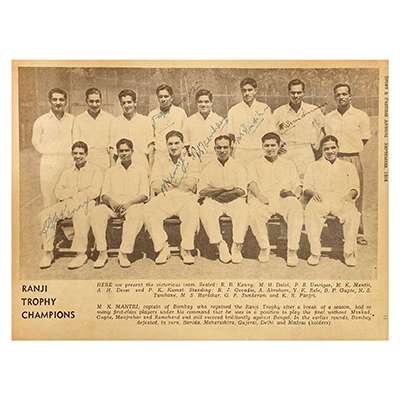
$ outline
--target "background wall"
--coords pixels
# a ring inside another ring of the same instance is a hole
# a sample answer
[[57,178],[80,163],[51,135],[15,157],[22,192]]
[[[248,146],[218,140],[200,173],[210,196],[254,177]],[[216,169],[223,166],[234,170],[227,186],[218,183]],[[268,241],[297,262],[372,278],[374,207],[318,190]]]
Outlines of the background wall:
[[121,115],[121,111],[117,96],[119,91],[125,88],[133,89],[138,95],[138,112],[145,115],[158,106],[155,90],[158,85],[166,83],[174,88],[174,104],[183,107],[189,116],[197,112],[193,91],[200,86],[209,89],[213,94],[213,110],[220,115],[226,115],[230,107],[241,100],[239,84],[244,77],[252,77],[258,81],[257,99],[268,104],[274,110],[288,101],[287,83],[291,80],[299,77],[306,84],[305,101],[316,105],[328,104],[323,110],[324,113],[330,112],[335,106],[332,89],[338,83],[349,83],[352,89],[354,106],[363,110],[371,116],[378,115],[378,100],[379,78],[378,69],[265,69],[205,68],[81,68],[19,67],[19,122],[20,150],[32,147],[31,140],[33,123],[41,115],[49,111],[47,92],[56,86],[65,89],[69,94],[67,111],[75,116],[87,110],[84,92],[90,87],[98,87],[103,93],[103,109],[115,116]]

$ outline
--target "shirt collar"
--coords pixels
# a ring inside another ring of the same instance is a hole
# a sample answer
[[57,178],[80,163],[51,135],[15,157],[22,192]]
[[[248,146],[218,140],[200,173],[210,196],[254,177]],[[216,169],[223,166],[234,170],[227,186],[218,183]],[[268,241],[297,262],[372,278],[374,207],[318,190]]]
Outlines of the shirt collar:
[[[58,119],[52,110],[49,111],[49,116],[52,118],[54,118],[58,120]],[[64,113],[62,117],[59,121],[63,120],[66,116],[67,114],[64,110]]]
[[341,117],[346,116],[344,115],[349,115],[353,114],[355,109],[354,108],[350,103],[350,107],[349,108],[343,115],[339,113],[338,109],[336,107],[336,110],[335,110],[337,114]]
[[74,163],[73,170],[78,172],[81,171],[86,171],[88,168],[88,164],[89,164],[87,160],[85,164],[82,168],[78,169]]

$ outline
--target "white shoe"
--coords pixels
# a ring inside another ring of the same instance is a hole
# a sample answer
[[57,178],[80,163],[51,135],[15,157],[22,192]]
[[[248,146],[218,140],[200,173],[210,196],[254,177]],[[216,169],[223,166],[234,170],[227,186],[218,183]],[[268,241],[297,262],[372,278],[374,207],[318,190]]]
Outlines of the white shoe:
[[309,265],[314,266],[318,265],[320,261],[320,255],[315,255],[311,254],[307,261]]
[[126,268],[131,266],[131,264],[127,256],[127,254],[120,251],[119,252],[118,259],[120,266]]
[[192,255],[190,250],[182,249],[182,256],[184,264],[194,264],[195,259],[194,258]]
[[103,268],[105,265],[108,259],[107,251],[101,251],[99,255],[97,260],[96,260],[94,264],[94,268]]
[[223,240],[219,243],[218,247],[219,251],[219,257],[222,263],[229,263],[231,260],[231,255],[229,251],[227,243]]
[[356,259],[354,251],[353,253],[349,254],[344,253],[345,264],[349,267],[355,267],[356,265]]
[[236,264],[242,263],[241,262],[243,258],[241,250],[242,250],[242,244],[233,243],[232,250],[231,249],[232,257],[232,262]]
[[155,261],[156,264],[165,264],[170,257],[171,256],[169,246],[170,245],[166,242],[164,246],[161,251],[160,251],[158,256]]
[[46,268],[50,267],[53,259],[53,253],[50,251],[45,251],[45,253],[43,257],[39,263],[39,267],[43,269]]
[[85,253],[78,253],[76,257],[68,264],[68,268],[71,269],[76,269],[81,267],[86,263],[87,259],[87,257]]
[[299,261],[296,250],[291,250],[289,249],[287,253],[287,266],[290,267],[295,267],[298,265]]
[[260,249],[260,252],[258,258],[259,262],[264,263],[268,263],[270,258],[270,248],[265,248],[267,249]]

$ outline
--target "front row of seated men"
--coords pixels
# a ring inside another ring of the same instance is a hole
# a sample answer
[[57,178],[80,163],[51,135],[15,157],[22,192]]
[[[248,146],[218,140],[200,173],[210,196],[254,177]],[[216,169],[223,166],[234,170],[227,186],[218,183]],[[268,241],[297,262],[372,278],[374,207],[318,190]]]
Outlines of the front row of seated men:
[[[130,265],[127,255],[133,251],[135,240],[144,223],[153,241],[157,264],[166,263],[171,254],[163,226],[164,219],[176,215],[181,219],[182,257],[185,264],[193,264],[194,238],[201,220],[211,243],[218,245],[220,261],[240,263],[242,259],[242,247],[249,224],[260,246],[259,261],[265,263],[269,261],[270,247],[266,223],[273,214],[280,214],[288,225],[288,243],[287,266],[298,265],[298,251],[304,214],[306,229],[311,248],[311,254],[307,261],[311,265],[318,265],[321,254],[320,238],[325,219],[329,215],[337,216],[344,227],[344,259],[347,266],[355,266],[356,239],[360,217],[354,202],[360,192],[358,174],[353,164],[338,160],[339,143],[333,135],[326,136],[321,140],[322,158],[309,164],[305,176],[303,188],[293,162],[278,155],[282,139],[275,133],[267,133],[261,138],[264,156],[253,161],[247,170],[230,156],[234,147],[230,136],[222,135],[215,139],[216,159],[207,164],[200,173],[200,159],[193,156],[185,149],[183,134],[177,131],[171,131],[165,136],[169,155],[156,161],[150,176],[150,196],[148,174],[144,168],[132,162],[133,144],[128,138],[119,140],[116,147],[120,161],[106,172],[102,188],[102,174],[99,168],[87,162],[88,147],[84,142],[77,142],[71,147],[75,166],[64,171],[54,193],[60,202],[40,214],[43,242],[45,254],[40,264],[41,268],[50,267],[53,258],[52,247],[57,220],[72,217],[75,233],[71,250],[77,252],[77,256],[69,263],[69,268],[78,268],[86,262],[87,236],[91,225],[100,255],[94,265],[97,269],[103,267],[107,261],[106,229],[109,218],[125,217],[121,244],[118,259],[121,266],[126,267]],[[219,218],[222,214],[232,218],[233,242],[231,253],[221,234]],[[300,199],[302,195],[309,200],[304,213]],[[101,191],[100,204],[94,205]],[[199,197],[205,200],[201,206],[198,201]]]

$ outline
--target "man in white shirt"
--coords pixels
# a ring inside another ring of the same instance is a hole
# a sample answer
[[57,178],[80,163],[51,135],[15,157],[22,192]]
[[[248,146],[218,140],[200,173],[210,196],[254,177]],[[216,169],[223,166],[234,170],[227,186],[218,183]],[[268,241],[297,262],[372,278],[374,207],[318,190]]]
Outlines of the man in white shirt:
[[288,242],[287,265],[291,267],[297,266],[298,262],[297,252],[299,245],[303,221],[303,210],[300,201],[302,186],[294,163],[290,160],[282,158],[278,154],[282,139],[275,133],[271,132],[264,135],[262,139],[262,145],[264,156],[252,162],[248,169],[249,207],[249,223],[260,247],[259,262],[269,262],[270,247],[268,236],[267,223],[271,216],[277,213],[282,215],[288,226]]
[[305,209],[305,221],[307,233],[311,249],[311,254],[308,260],[309,265],[318,265],[321,254],[321,245],[320,238],[325,219],[330,214],[338,217],[343,226],[344,238],[344,258],[347,266],[352,267],[356,266],[356,237],[360,219],[360,214],[355,207],[355,200],[360,191],[358,175],[355,166],[348,162],[338,159],[339,145],[337,138],[331,135],[327,135],[320,141],[323,154],[322,158],[310,164],[306,171],[304,182],[304,191],[305,197],[310,199]]
[[318,150],[320,141],[324,134],[323,128],[324,124],[324,117],[321,111],[321,106],[315,106],[304,102],[305,85],[300,79],[296,79],[289,82],[288,86],[289,96],[289,103],[278,108],[274,111],[273,116],[275,126],[275,130],[281,137],[284,145],[281,149],[282,156],[292,160],[295,164],[301,180],[304,178],[305,171],[309,163],[315,161],[314,151]]
[[208,89],[200,89],[195,96],[196,103],[199,111],[185,120],[183,126],[183,131],[185,143],[188,147],[190,153],[201,162],[201,168],[203,169],[207,164],[215,159],[215,153],[212,147],[215,137],[225,133],[227,129],[227,117],[221,117],[212,111],[212,105],[213,95]]
[[67,103],[67,92],[59,88],[54,88],[48,94],[51,109],[49,113],[43,115],[36,120],[33,127],[32,143],[35,149],[41,154],[40,169],[40,184],[45,208],[49,207],[57,202],[54,192],[55,187],[59,179],[62,172],[72,164],[70,153],[72,142],[72,130],[74,117],[64,111]]
[[364,112],[355,108],[351,105],[352,96],[349,84],[337,84],[334,89],[334,94],[337,105],[337,109],[328,114],[325,118],[325,127],[326,133],[337,137],[340,144],[340,152],[338,155],[339,159],[352,163],[356,167],[360,182],[360,190],[358,198],[356,200],[356,206],[361,215],[359,228],[358,232],[357,243],[363,245],[367,245],[367,241],[364,236],[364,231],[362,215],[363,191],[363,170],[360,155],[365,145],[371,137],[370,128],[370,121],[368,115]]
[[42,268],[46,268],[51,265],[53,258],[53,245],[57,222],[66,218],[72,218],[74,230],[74,238],[72,244],[71,251],[77,252],[76,256],[69,264],[70,269],[81,267],[87,260],[86,254],[88,241],[88,232],[90,227],[88,215],[89,211],[95,207],[95,198],[99,196],[103,180],[103,176],[99,167],[91,163],[87,162],[88,148],[87,144],[79,140],[72,145],[72,154],[75,165],[65,170],[61,175],[60,179],[55,188],[55,196],[61,201],[42,211],[39,216],[41,227],[41,234],[43,242],[44,255],[39,265]]
[[155,163],[151,175],[151,187],[155,195],[144,208],[145,225],[153,241],[155,251],[159,253],[155,264],[165,264],[170,257],[170,252],[167,235],[163,228],[164,219],[177,215],[181,221],[180,227],[182,240],[181,247],[181,255],[185,264],[194,264],[194,259],[190,251],[194,249],[194,237],[199,225],[199,205],[197,201],[196,190],[199,177],[199,162],[191,158],[184,147],[184,139],[182,133],[177,131],[170,131],[166,136],[166,143],[168,150],[168,157],[158,158]]
[[98,258],[94,265],[95,268],[102,268],[107,261],[107,254],[106,231],[109,218],[116,218],[125,217],[122,234],[122,240],[118,257],[121,267],[128,267],[131,265],[127,255],[133,252],[135,240],[143,225],[143,208],[144,202],[149,198],[148,175],[147,171],[144,167],[132,162],[133,144],[131,140],[122,138],[118,141],[116,145],[118,156],[121,162],[116,164],[107,171],[104,181],[101,198],[102,203],[94,208],[90,214],[90,221],[95,239],[97,249],[100,253]]
[[[203,205],[200,208],[200,217],[211,244],[217,244],[219,251],[219,257],[222,262],[227,263],[232,260],[233,264],[242,262],[242,248],[245,236],[248,226],[248,205],[246,204],[245,197],[247,189],[246,170],[243,165],[230,157],[232,149],[232,137],[225,135],[220,135],[215,140],[215,151],[217,155],[217,159],[209,163],[202,171],[198,187],[199,195],[205,198]],[[219,217],[223,215],[231,216],[232,222],[233,238],[232,253],[229,252],[228,245],[223,239],[220,230]]]
[[102,103],[102,95],[100,90],[96,88],[89,88],[85,94],[85,99],[88,109],[84,112],[75,118],[73,128],[73,142],[80,141],[87,143],[89,149],[88,160],[91,163],[99,166],[104,175],[110,165],[110,151],[109,147],[110,139],[110,128],[111,122],[115,119],[112,115],[106,112],[101,109]]
[[154,140],[150,118],[137,113],[137,94],[132,90],[128,89],[124,89],[117,94],[124,114],[117,118],[111,123],[110,146],[115,157],[117,159],[116,144],[121,138],[126,138],[132,141],[134,150],[132,157],[132,162],[142,166],[149,171],[154,163]]
[[168,132],[173,130],[182,132],[183,124],[187,116],[185,111],[180,107],[175,106],[172,104],[174,97],[172,87],[163,83],[162,85],[158,86],[156,90],[157,98],[159,102],[159,107],[153,110],[148,114],[151,121],[155,143],[155,157],[158,158],[168,156],[168,152],[165,141],[165,137]]
[[228,113],[228,133],[233,137],[235,142],[234,147],[233,158],[247,168],[252,161],[262,155],[262,151],[259,144],[263,135],[268,132],[274,131],[274,126],[270,107],[266,104],[256,100],[257,88],[257,82],[252,78],[245,78],[240,82],[240,87],[243,100],[231,108]]

